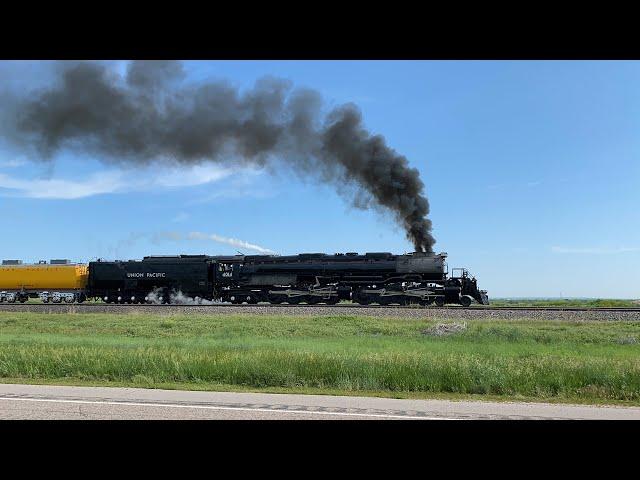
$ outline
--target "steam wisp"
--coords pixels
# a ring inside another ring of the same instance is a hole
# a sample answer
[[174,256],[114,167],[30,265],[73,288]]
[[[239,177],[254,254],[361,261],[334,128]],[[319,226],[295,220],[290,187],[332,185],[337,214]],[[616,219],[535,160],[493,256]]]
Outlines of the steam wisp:
[[[200,297],[191,298],[185,295],[179,290],[178,291],[172,290],[169,295],[169,300],[171,304],[182,305],[213,305],[217,303]],[[163,303],[165,299],[162,298],[163,293],[161,288],[156,288],[146,296],[147,302],[154,305],[159,305]]]
[[239,239],[225,237],[215,234],[209,234],[201,232],[191,232],[185,235],[179,232],[163,232],[155,236],[156,239],[168,239],[177,241],[190,240],[207,240],[229,245],[238,248],[253,250],[265,254],[274,254],[274,251]]

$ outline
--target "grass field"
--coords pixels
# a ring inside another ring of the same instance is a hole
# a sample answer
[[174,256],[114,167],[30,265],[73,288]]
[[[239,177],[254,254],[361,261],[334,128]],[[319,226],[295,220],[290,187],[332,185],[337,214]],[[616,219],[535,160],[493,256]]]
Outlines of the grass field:
[[640,300],[616,299],[505,299],[498,298],[490,300],[492,306],[534,306],[543,307],[547,306],[552,307],[571,307],[600,308],[606,307],[613,308],[640,308]]
[[611,322],[499,320],[471,320],[464,331],[446,336],[433,336],[429,330],[438,322],[346,316],[292,317],[262,316],[173,316],[85,314],[44,314],[1,312],[0,317],[0,382],[84,384],[196,389],[379,395],[401,397],[444,397],[640,404],[640,322]]

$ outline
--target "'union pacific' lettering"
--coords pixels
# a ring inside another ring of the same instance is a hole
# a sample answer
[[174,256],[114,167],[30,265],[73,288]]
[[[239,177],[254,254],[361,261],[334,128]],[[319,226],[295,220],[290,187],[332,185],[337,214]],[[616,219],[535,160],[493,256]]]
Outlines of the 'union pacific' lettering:
[[136,272],[132,273],[127,273],[127,277],[130,278],[144,278],[145,276],[148,278],[163,278],[167,277],[165,272],[160,272],[146,273],[146,275],[143,273],[139,272]]

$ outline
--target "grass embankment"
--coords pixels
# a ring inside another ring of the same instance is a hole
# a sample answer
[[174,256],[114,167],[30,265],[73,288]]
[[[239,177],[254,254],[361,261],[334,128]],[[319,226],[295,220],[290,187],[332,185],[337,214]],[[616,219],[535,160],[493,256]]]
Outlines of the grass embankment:
[[640,300],[614,299],[504,299],[498,298],[496,299],[490,299],[491,306],[513,306],[536,307],[570,307],[593,308],[640,308]]
[[640,322],[591,322],[471,321],[464,332],[438,338],[423,332],[437,322],[344,316],[300,317],[254,316],[174,316],[83,314],[41,314],[0,312],[0,382],[128,385],[150,387],[220,390],[224,389],[380,395],[402,397],[431,397],[435,396],[572,401],[640,404]]

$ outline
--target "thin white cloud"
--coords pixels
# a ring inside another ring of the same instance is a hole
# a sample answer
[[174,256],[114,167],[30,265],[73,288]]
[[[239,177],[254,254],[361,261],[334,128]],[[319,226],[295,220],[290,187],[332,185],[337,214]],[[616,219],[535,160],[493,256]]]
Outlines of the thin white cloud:
[[570,248],[564,247],[554,246],[550,249],[553,253],[568,254],[615,254],[633,252],[640,252],[640,247],[630,247],[608,248],[593,247],[585,248]]
[[187,202],[187,205],[200,205],[210,203],[221,198],[270,198],[275,196],[278,192],[274,189],[274,185],[270,183],[267,185],[263,182],[256,184],[254,179],[263,173],[261,170],[253,168],[246,168],[241,171],[236,172],[217,188],[203,194]]
[[98,175],[94,174],[83,181],[77,181],[54,179],[43,179],[26,180],[15,178],[4,174],[0,174],[0,189],[6,189],[12,191],[7,194],[13,196],[40,199],[65,199],[69,200],[83,198],[101,194],[118,192],[123,190],[125,184],[120,174],[113,172],[106,172]]
[[180,188],[201,185],[218,181],[232,174],[233,170],[214,165],[203,165],[185,167],[155,168],[151,167],[137,170],[116,170],[97,172],[92,174],[81,180],[73,180],[56,178],[42,179],[28,179],[15,177],[0,173],[0,194],[7,196],[22,197],[40,199],[61,199],[70,200],[84,198],[102,194],[121,193],[135,191],[146,191],[158,188]]
[[232,173],[231,169],[227,169],[214,165],[207,165],[203,164],[189,167],[179,168],[175,167],[167,170],[159,170],[159,174],[155,177],[153,181],[155,185],[165,187],[180,187],[200,185],[217,181],[228,176]]
[[17,158],[15,159],[0,161],[0,168],[15,168],[20,167],[26,164],[26,161],[23,159]]
[[528,181],[530,182],[522,183],[517,182],[511,183],[507,183],[491,184],[486,186],[486,190],[492,190],[515,189],[519,189],[524,186],[531,188],[537,187],[542,185],[543,181]]
[[177,215],[172,218],[172,222],[174,222],[176,223],[185,221],[190,218],[190,215],[188,213],[184,212],[179,212]]

